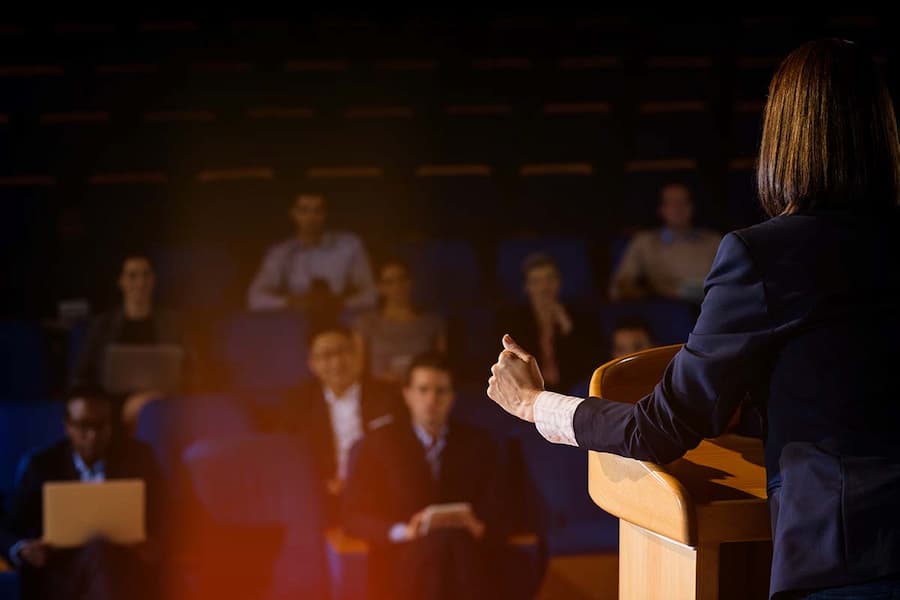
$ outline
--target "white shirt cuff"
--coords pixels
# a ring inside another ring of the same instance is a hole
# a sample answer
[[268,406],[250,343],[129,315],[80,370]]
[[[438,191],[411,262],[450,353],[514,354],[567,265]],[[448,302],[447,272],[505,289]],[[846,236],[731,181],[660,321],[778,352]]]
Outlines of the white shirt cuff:
[[403,523],[396,523],[389,529],[388,537],[391,542],[396,543],[404,542],[408,540],[407,529],[407,524]]
[[550,442],[577,446],[573,423],[575,412],[578,406],[585,399],[558,394],[553,392],[544,391],[539,394],[535,402],[534,409],[535,424],[539,433]]

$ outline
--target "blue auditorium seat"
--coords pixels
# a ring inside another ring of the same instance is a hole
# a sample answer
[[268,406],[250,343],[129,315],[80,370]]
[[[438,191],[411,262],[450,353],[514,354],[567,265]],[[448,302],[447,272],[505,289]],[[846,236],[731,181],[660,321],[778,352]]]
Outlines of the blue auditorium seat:
[[13,571],[6,572],[0,572],[0,600],[19,600],[20,594],[19,578],[17,573]]
[[686,342],[688,336],[692,330],[699,313],[698,307],[689,303],[664,299],[640,300],[639,301],[617,302],[604,305],[599,310],[604,333],[609,340],[616,324],[620,320],[626,318],[637,318],[645,322],[651,330],[654,343],[658,345],[666,345]]
[[0,403],[0,496],[6,497],[14,487],[17,471],[23,459],[29,452],[37,450],[61,439],[64,435],[64,406],[63,402],[39,401]]
[[417,305],[425,309],[438,310],[445,314],[476,304],[482,297],[482,282],[479,262],[475,250],[468,241],[459,239],[424,239],[400,243],[395,246],[394,252],[409,265],[414,283],[413,297]]
[[519,437],[522,454],[531,486],[536,492],[537,512],[540,523],[539,530],[546,541],[549,556],[584,554],[616,551],[618,544],[618,523],[616,518],[598,508],[589,497],[587,486],[587,454],[583,449],[548,443],[532,426],[521,432]]
[[525,238],[504,240],[498,243],[497,252],[497,279],[504,297],[523,303],[526,299],[523,284],[522,263],[525,258],[534,253],[540,252],[548,255],[558,263],[562,277],[562,296],[565,301],[588,302],[593,298],[594,290],[593,272],[591,264],[590,249],[587,240],[579,238]]
[[42,330],[37,324],[23,321],[0,321],[0,383],[0,401],[8,399],[13,400],[37,399],[45,396],[49,388],[49,375],[47,351],[45,340]]
[[266,399],[268,392],[276,392],[296,387],[309,377],[307,362],[306,322],[300,314],[290,311],[260,311],[238,313],[227,319],[221,329],[219,346],[223,354],[222,359],[231,372],[232,387],[237,390],[260,392],[255,398]]
[[[245,570],[263,570],[268,590],[254,590],[260,598],[327,598],[328,574],[324,545],[324,516],[319,484],[308,456],[294,439],[287,436],[259,434],[226,439],[200,441],[186,449],[183,456],[198,501],[209,516],[220,526],[245,534],[255,529],[277,528],[280,532],[280,540],[272,560],[260,560],[243,550],[241,533],[232,536],[228,547],[217,551],[239,556]],[[256,580],[251,574],[217,569],[212,576],[217,580],[212,587],[227,585],[229,581]],[[210,556],[199,556],[198,560],[208,560]]]
[[225,439],[251,433],[253,429],[249,416],[234,402],[226,397],[205,396],[191,397],[183,397],[154,400],[145,406],[139,414],[135,434],[136,438],[147,443],[153,447],[162,469],[170,478],[178,467],[182,451],[195,442],[206,439]]

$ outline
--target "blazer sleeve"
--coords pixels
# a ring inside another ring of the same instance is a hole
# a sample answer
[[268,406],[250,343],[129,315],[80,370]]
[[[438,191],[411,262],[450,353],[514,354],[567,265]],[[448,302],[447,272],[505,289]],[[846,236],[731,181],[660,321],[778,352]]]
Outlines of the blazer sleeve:
[[378,456],[377,449],[364,438],[354,448],[351,453],[350,470],[342,496],[342,518],[345,530],[351,535],[373,543],[388,543],[390,528],[395,524],[383,511],[378,503],[379,475],[385,468]]
[[698,444],[703,439],[721,434],[746,394],[765,376],[772,349],[773,325],[769,315],[764,284],[753,262],[746,244],[737,234],[732,233],[723,238],[705,285],[705,296],[698,321],[686,344],[676,355],[666,369],[662,379],[650,394],[634,405],[597,398],[589,398],[577,406],[573,420],[576,443],[581,447],[663,464],[673,461]]

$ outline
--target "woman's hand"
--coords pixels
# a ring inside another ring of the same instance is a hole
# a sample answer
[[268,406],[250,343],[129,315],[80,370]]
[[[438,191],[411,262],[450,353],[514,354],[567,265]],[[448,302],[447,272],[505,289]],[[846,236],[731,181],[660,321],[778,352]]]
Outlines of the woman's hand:
[[539,393],[544,390],[544,381],[536,360],[520,346],[507,333],[502,340],[504,349],[500,354],[497,361],[491,368],[492,375],[488,381],[487,395],[507,412],[529,422],[534,422],[534,404]]

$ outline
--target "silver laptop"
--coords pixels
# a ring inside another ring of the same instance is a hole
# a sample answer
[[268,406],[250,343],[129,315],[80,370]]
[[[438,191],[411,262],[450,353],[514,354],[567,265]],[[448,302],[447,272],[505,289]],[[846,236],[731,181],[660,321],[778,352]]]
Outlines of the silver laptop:
[[148,345],[121,345],[115,344],[109,346],[106,351],[103,373],[103,387],[110,394],[128,394],[147,391],[174,392],[180,387],[184,368],[185,352],[181,346],[170,344]]

